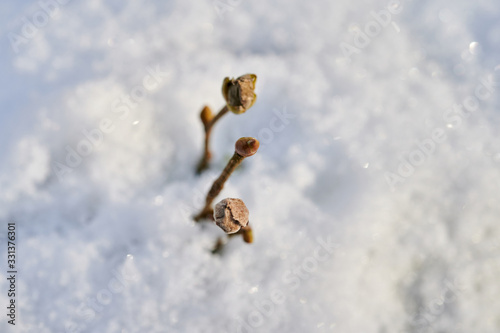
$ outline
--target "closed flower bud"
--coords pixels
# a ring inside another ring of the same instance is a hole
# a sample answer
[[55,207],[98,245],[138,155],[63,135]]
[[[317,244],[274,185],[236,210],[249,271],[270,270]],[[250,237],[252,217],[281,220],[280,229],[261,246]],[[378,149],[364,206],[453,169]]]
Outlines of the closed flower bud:
[[252,243],[253,241],[253,232],[250,226],[245,227],[247,228],[242,228],[242,232],[243,232],[242,236],[244,241],[247,243]]
[[239,139],[238,139],[236,143],[235,144],[235,152],[240,155],[244,157],[249,157],[255,154],[259,148],[260,144],[258,140],[252,137],[243,137]]
[[241,228],[247,226],[249,218],[249,212],[243,201],[239,199],[228,198],[223,200],[216,204],[214,211],[214,219],[216,224],[227,233],[230,234],[238,232]]
[[229,110],[236,114],[240,114],[245,112],[255,103],[257,95],[254,92],[257,76],[253,74],[247,74],[234,79],[230,79],[227,77],[224,79],[222,87],[222,93],[226,101]]
[[205,106],[202,110],[200,114],[200,117],[205,127],[206,126],[211,122],[214,116],[211,110],[208,106]]

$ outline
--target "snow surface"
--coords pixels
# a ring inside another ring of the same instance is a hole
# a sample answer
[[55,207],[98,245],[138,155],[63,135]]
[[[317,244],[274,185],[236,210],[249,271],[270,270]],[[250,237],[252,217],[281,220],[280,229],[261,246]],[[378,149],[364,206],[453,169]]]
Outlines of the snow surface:
[[[496,0],[414,1],[268,1],[229,0],[211,1],[66,1],[45,0],[25,2],[0,2],[1,63],[0,168],[1,271],[0,278],[1,332],[313,332],[414,333],[419,332],[500,333],[500,195],[499,78],[500,68],[500,5]],[[189,218],[202,207],[203,196],[233,151],[234,141],[241,136],[259,137],[262,148],[233,175],[220,197],[242,198],[248,206],[255,237],[254,245],[232,238],[221,256],[209,252],[222,231],[212,224],[197,225]],[[245,115],[227,115],[215,126],[213,139],[214,163],[200,178],[193,171],[202,149],[202,128],[197,115],[205,103],[216,109],[223,105],[220,87],[224,76],[234,77],[247,73],[257,73],[257,102]],[[17,223],[17,326],[7,324],[6,237],[8,221]],[[384,10],[393,12],[381,29],[372,14]],[[80,160],[68,156],[68,149],[92,150]],[[119,100],[133,93],[138,101],[127,106]],[[89,147],[84,131],[98,142]],[[362,38],[366,28],[372,37]]]

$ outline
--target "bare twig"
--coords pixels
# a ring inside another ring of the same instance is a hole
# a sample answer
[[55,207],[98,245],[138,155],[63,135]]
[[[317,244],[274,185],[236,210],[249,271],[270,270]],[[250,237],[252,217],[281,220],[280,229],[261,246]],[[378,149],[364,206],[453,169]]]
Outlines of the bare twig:
[[198,215],[194,217],[195,222],[204,219],[213,219],[213,210],[212,205],[213,201],[222,190],[226,181],[235,169],[240,165],[244,158],[254,155],[257,151],[260,145],[257,139],[249,137],[243,137],[238,140],[235,145],[235,152],[234,154],[219,177],[214,182],[206,197],[205,205]]

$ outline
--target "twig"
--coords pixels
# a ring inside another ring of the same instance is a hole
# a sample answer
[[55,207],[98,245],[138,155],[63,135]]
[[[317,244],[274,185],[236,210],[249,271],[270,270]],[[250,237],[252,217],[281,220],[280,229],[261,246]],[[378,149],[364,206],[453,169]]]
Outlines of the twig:
[[197,174],[199,174],[208,168],[209,163],[212,155],[210,151],[209,145],[211,133],[213,127],[217,121],[229,111],[229,110],[226,104],[218,113],[215,117],[212,116],[210,108],[206,105],[201,112],[200,116],[203,123],[205,132],[204,145],[204,153],[197,167]]
[[207,195],[204,208],[193,219],[198,222],[203,219],[213,219],[213,210],[212,205],[213,201],[222,190],[224,186],[224,184],[232,173],[241,163],[245,158],[254,155],[257,151],[260,145],[257,139],[249,137],[243,137],[238,140],[235,145],[235,152],[234,154],[218,178],[214,182]]

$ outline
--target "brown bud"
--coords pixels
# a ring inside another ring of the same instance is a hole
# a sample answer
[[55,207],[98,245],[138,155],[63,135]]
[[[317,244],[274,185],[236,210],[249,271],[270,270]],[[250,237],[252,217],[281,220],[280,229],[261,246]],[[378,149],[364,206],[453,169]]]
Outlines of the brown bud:
[[235,152],[244,157],[249,157],[255,154],[259,148],[260,144],[258,140],[252,137],[243,137],[239,139],[238,139],[235,145]]
[[247,226],[249,217],[249,212],[243,201],[241,199],[227,198],[216,204],[214,211],[214,219],[216,224],[227,233],[230,234],[238,232],[241,228]]
[[254,92],[257,76],[253,74],[247,74],[234,79],[229,79],[229,77],[226,77],[223,82],[222,89],[222,93],[226,101],[229,110],[236,114],[240,114],[245,112],[255,103],[257,95]]
[[204,106],[200,114],[200,117],[202,121],[205,126],[213,119],[213,114],[211,110],[208,106]]
[[241,229],[242,233],[243,240],[247,243],[252,243],[253,241],[253,232],[250,226],[249,225],[246,227]]

